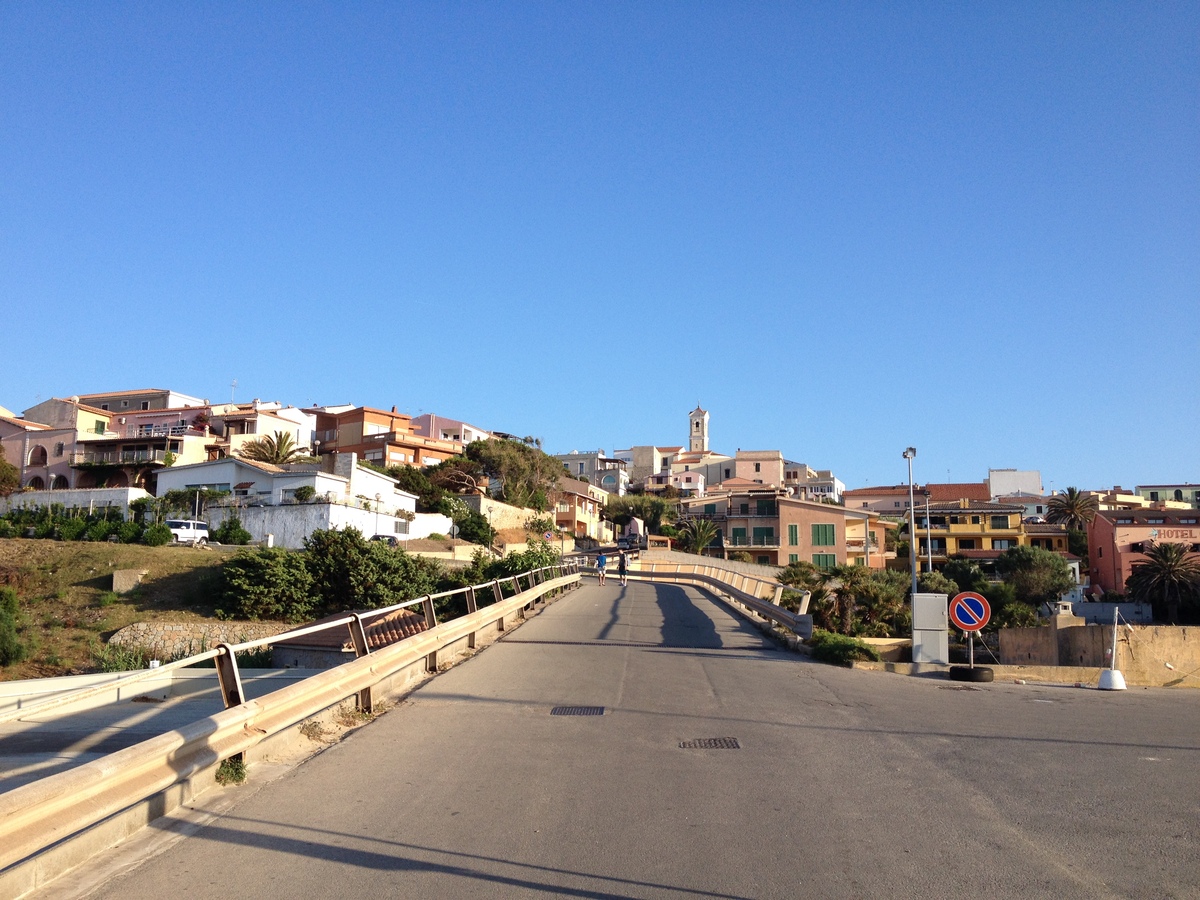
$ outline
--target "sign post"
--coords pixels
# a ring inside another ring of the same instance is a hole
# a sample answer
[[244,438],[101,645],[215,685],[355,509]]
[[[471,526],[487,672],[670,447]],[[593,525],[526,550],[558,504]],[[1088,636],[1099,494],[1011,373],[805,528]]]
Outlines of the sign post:
[[[979,593],[968,591],[954,595],[949,605],[949,616],[954,625],[963,631],[968,640],[968,672],[959,679],[954,671],[963,667],[951,667],[950,678],[961,680],[978,680],[974,664],[974,634],[985,626],[990,619],[991,611],[989,601]],[[981,677],[985,670],[990,677],[992,670],[980,668],[979,673]]]

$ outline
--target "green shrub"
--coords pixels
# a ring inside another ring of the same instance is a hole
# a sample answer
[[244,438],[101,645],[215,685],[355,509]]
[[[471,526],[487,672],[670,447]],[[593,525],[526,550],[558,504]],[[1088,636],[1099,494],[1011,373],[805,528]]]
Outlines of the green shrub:
[[6,518],[0,519],[0,538],[14,538],[17,534],[17,528],[11,521]]
[[862,641],[848,636],[825,631],[816,631],[808,643],[812,650],[812,658],[824,662],[849,667],[854,660],[877,661],[881,658],[877,651]]
[[19,604],[17,592],[9,586],[0,587],[0,666],[6,666],[20,661],[26,657],[27,647],[18,639],[17,624],[19,616]]
[[313,581],[300,554],[277,548],[264,548],[257,551],[241,553],[225,562],[221,569],[221,613],[234,618],[283,620],[295,622],[311,618],[315,600]]
[[34,537],[40,539],[52,538],[56,529],[56,524],[51,520],[47,519],[34,524]]
[[86,519],[68,519],[60,524],[58,528],[58,535],[61,540],[66,541],[75,541],[81,539],[88,526]]
[[161,523],[156,523],[146,528],[142,536],[142,541],[149,546],[161,546],[170,542],[173,536],[169,527]]
[[105,591],[100,593],[97,599],[98,606],[104,607],[112,605],[119,601],[118,595],[112,591]]
[[141,523],[132,521],[123,522],[116,526],[114,532],[117,536],[120,542],[126,544],[132,544],[140,542],[144,531],[144,527]]
[[312,499],[316,493],[315,488],[309,485],[302,485],[294,490],[293,495],[295,499],[298,503],[306,503]]
[[242,525],[238,516],[232,515],[212,532],[212,539],[224,545],[247,545],[253,537]]
[[227,759],[221,762],[215,774],[215,781],[224,786],[241,784],[245,782],[247,775],[246,765],[241,755]]
[[149,661],[155,657],[151,651],[141,647],[127,647],[111,644],[106,644],[93,654],[93,664],[100,672],[115,672],[132,671],[149,668]]
[[367,541],[356,528],[315,530],[305,541],[305,564],[313,580],[313,589],[318,599],[317,612],[324,614],[343,610],[379,608],[435,592],[442,573],[442,567],[435,561],[413,556],[379,541]]
[[89,525],[86,531],[87,540],[95,542],[102,542],[108,539],[109,535],[114,532],[116,525],[105,520],[100,520]]

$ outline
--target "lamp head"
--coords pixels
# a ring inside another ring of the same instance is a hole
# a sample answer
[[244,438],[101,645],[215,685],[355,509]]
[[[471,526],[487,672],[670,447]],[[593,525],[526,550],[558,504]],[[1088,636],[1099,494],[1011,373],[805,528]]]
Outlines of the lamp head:
[[903,452],[902,457],[908,459],[913,459],[916,455],[916,451],[915,447],[907,447]]

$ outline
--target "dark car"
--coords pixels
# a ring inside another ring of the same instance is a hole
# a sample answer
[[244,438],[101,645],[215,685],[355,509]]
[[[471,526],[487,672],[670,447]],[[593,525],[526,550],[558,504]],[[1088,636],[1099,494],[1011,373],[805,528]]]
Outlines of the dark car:
[[391,535],[377,534],[370,538],[371,541],[377,541],[386,543],[390,546],[397,547],[401,545],[400,540],[396,537]]

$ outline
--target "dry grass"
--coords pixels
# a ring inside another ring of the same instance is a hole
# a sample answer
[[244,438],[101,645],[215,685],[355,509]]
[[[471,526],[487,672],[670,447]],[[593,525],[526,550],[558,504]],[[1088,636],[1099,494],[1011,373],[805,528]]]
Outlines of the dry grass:
[[[196,549],[191,547],[108,544],[27,539],[0,539],[0,584],[12,585],[19,594],[22,618],[21,640],[31,647],[26,661],[0,669],[0,681],[80,673],[92,670],[93,652],[116,630],[138,621],[166,621],[179,622],[212,620],[216,595],[218,566],[235,548]],[[127,596],[113,598],[111,573],[117,569],[148,570],[141,586]]]

